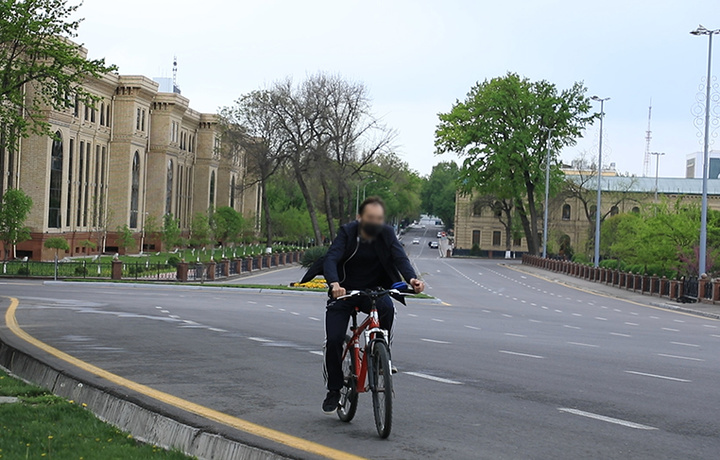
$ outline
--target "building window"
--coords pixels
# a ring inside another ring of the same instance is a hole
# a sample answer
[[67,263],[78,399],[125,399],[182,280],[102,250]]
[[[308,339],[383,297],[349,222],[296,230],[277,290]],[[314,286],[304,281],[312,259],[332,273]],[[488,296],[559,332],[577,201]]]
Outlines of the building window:
[[48,228],[62,228],[61,212],[62,194],[63,149],[62,134],[59,131],[55,133],[56,139],[53,140],[51,152],[50,184],[48,206]]
[[98,225],[98,217],[99,209],[98,205],[100,197],[100,169],[102,160],[100,146],[96,144],[95,155],[95,172],[93,180],[94,188],[92,225],[96,228]]
[[66,224],[70,226],[71,218],[72,197],[73,187],[73,175],[74,143],[75,141],[72,137],[69,141],[69,147],[68,170],[68,191],[66,205]]
[[166,201],[165,214],[171,214],[172,210],[172,202],[173,180],[173,172],[174,168],[173,161],[169,159],[167,167],[166,190]]
[[141,127],[141,131],[145,132],[145,127],[146,111],[145,109],[142,110]]
[[618,214],[619,212],[619,210],[617,206],[612,206],[610,213],[611,216],[614,216]]
[[641,213],[640,212],[640,208],[636,206],[634,207],[633,207],[631,212],[637,214]]
[[76,226],[80,227],[82,222],[82,208],[83,186],[83,182],[82,180],[84,168],[84,154],[85,142],[81,140],[79,144],[78,159],[78,166],[79,170],[78,172],[77,205],[76,222]]
[[566,221],[571,219],[571,206],[568,204],[564,204],[562,208],[562,220],[566,220]]
[[89,108],[87,104],[85,104],[84,109],[84,120],[87,121],[89,120]]
[[234,209],[235,207],[235,184],[236,186],[235,176],[232,176],[231,180],[230,193],[230,207]]
[[137,108],[136,119],[136,130],[140,130],[141,128],[141,109],[139,108]]
[[100,115],[100,124],[101,126],[105,126],[105,106],[104,101],[102,104],[101,102]]
[[501,244],[501,232],[499,231],[493,231],[492,242],[493,246],[500,246]]
[[73,110],[73,114],[75,118],[78,118],[79,116],[79,104],[80,104],[79,100],[79,96],[76,94],[75,96]]
[[513,241],[513,245],[516,247],[518,247],[522,245],[522,238],[514,238]]
[[129,227],[135,229],[138,227],[139,198],[140,180],[140,160],[139,151],[136,151],[133,158],[131,173],[131,186],[130,209],[130,220]]
[[473,230],[472,235],[472,246],[480,246],[480,242],[481,232],[480,230]]
[[92,108],[90,113],[91,117],[91,123],[95,123],[96,119],[96,114],[97,110],[94,108]]
[[110,116],[111,112],[110,108],[110,104],[109,103],[106,107],[106,118],[105,116],[106,122],[106,126],[110,127]]
[[215,173],[214,169],[211,173],[209,188],[209,204],[211,209],[213,209],[215,204]]
[[86,145],[85,170],[84,189],[84,197],[83,220],[83,226],[87,227],[88,223],[89,197],[90,181],[91,159],[91,145],[89,141]]
[[480,217],[482,213],[482,203],[478,201],[477,201],[473,203],[473,208],[472,215],[476,217]]

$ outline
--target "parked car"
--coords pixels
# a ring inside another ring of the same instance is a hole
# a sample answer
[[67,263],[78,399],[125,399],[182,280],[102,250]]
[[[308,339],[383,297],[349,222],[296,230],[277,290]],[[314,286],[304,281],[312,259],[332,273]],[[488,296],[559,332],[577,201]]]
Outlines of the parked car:
[[420,239],[418,238],[414,238],[412,241],[412,243],[413,245],[418,244],[420,244]]
[[436,241],[431,241],[430,244],[430,248],[437,248],[439,247],[439,243]]

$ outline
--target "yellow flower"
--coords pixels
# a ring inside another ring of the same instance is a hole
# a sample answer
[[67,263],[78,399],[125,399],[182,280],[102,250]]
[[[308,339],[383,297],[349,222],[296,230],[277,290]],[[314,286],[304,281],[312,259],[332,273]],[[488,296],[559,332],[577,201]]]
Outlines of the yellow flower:
[[87,404],[86,403],[82,403],[82,407],[87,407]]
[[72,404],[74,403],[74,400],[69,400],[68,402]]

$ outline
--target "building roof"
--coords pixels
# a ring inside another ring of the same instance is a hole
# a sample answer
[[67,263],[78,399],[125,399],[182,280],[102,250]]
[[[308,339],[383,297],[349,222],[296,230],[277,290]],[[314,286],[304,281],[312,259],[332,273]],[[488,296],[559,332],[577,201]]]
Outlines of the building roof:
[[[655,193],[655,177],[611,176],[603,176],[602,181],[602,190],[605,191],[641,193]],[[662,194],[683,195],[701,195],[702,191],[702,179],[698,178],[667,178],[660,177],[658,180],[658,193]],[[585,182],[585,186],[589,189],[596,189],[596,177],[567,175],[566,178],[577,183]],[[720,195],[720,179],[708,179],[708,195]]]

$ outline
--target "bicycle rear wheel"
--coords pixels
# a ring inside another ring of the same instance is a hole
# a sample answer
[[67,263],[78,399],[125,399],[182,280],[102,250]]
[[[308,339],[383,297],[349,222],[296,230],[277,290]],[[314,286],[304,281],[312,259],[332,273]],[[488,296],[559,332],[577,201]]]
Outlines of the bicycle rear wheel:
[[372,372],[371,382],[373,382],[372,391],[374,416],[378,434],[382,438],[387,438],[391,432],[392,422],[392,399],[393,395],[392,378],[392,372],[390,366],[389,351],[386,343],[381,341],[373,343],[372,350],[370,372]]
[[[356,413],[358,402],[358,398],[356,373],[352,350],[349,349],[342,364],[344,377],[344,387],[340,390],[341,396],[337,413],[340,420],[346,422],[350,422],[354,417]],[[346,349],[348,346],[350,337],[346,337],[345,344]]]

